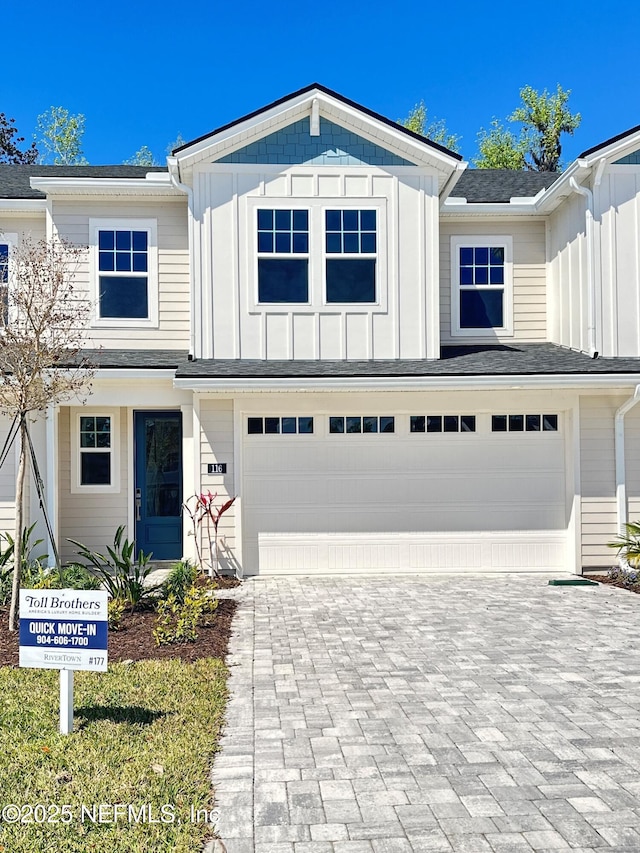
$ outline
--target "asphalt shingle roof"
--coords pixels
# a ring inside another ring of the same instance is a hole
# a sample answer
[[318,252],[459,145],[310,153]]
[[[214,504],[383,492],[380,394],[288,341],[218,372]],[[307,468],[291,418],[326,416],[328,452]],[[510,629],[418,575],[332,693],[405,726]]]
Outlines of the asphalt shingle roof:
[[640,358],[591,359],[588,355],[550,344],[524,344],[517,346],[485,346],[443,347],[440,360],[328,360],[324,361],[302,360],[198,360],[181,362],[176,374],[177,378],[228,378],[233,379],[266,378],[391,377],[467,376],[534,375],[566,375],[640,373]]
[[548,188],[560,177],[560,173],[485,169],[466,169],[451,192],[452,197],[465,197],[469,203],[492,203],[509,202],[512,197],[533,197],[542,189]]
[[56,166],[12,164],[0,164],[0,198],[25,199],[45,199],[45,194],[30,187],[30,177],[118,178],[137,178],[144,179],[145,174],[149,172],[167,172],[166,168],[162,167],[144,166],[110,165],[104,166]]
[[187,350],[133,350],[103,349],[86,349],[81,351],[80,357],[85,358],[99,369],[176,369],[182,363],[187,361],[188,355]]

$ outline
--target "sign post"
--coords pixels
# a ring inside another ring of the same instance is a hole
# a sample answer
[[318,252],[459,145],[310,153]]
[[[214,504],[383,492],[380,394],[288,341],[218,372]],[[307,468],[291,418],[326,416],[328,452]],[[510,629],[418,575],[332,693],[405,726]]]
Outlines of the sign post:
[[67,734],[73,731],[73,683],[75,670],[107,671],[107,592],[103,590],[90,591],[69,589],[55,590],[39,590],[21,589],[20,594],[20,617],[19,664],[24,667],[60,669],[60,733]]

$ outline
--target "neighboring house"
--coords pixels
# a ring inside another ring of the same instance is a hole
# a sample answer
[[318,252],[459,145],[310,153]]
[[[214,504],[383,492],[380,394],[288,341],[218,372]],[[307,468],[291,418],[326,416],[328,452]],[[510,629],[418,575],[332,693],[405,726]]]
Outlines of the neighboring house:
[[[640,126],[585,152],[561,174],[469,170],[459,156],[316,84],[177,149],[165,168],[0,166],[0,259],[26,234],[63,237],[90,248],[77,282],[95,307],[88,342],[99,368],[88,405],[59,406],[33,427],[55,529],[66,558],[74,556],[69,537],[103,549],[119,524],[159,561],[194,555],[194,544],[180,510],[183,498],[202,491],[239,497],[221,524],[225,564],[246,574],[290,572],[581,570],[611,565],[613,554],[606,546],[623,522],[640,516],[640,376]],[[0,473],[0,529],[12,526],[14,473],[8,463]],[[31,518],[40,518],[32,489]]]

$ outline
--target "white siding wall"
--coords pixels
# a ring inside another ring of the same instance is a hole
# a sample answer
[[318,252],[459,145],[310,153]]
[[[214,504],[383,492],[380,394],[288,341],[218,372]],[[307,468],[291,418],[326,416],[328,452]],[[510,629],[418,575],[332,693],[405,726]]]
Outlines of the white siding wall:
[[496,341],[538,342],[547,340],[546,311],[545,224],[538,220],[525,221],[499,220],[481,222],[477,220],[462,222],[444,219],[440,225],[440,304],[441,344],[469,344],[490,342],[486,335],[478,338],[451,336],[451,236],[456,235],[473,236],[478,235],[513,236],[513,294],[514,332],[513,337],[495,337]]
[[640,166],[608,166],[600,186],[595,192],[597,209],[600,214],[602,297],[603,355],[640,356]]
[[[366,167],[336,169],[329,167],[280,167],[215,165],[202,167],[194,173],[195,227],[196,285],[202,305],[202,325],[196,350],[201,357],[270,359],[421,358],[437,352],[437,324],[430,340],[428,323],[435,321],[427,299],[437,283],[437,179],[417,169],[387,171]],[[341,201],[358,200],[365,206],[378,205],[378,305],[322,306],[322,228],[310,229],[310,288],[316,287],[311,306],[256,306],[255,211],[257,204],[279,206],[284,198],[294,206],[321,204],[340,206]]]
[[[117,200],[109,199],[95,200],[91,198],[55,199],[53,203],[54,222],[60,236],[84,247],[89,243],[89,219],[94,218],[136,218],[157,220],[158,234],[159,327],[155,329],[110,328],[93,329],[90,333],[90,346],[102,346],[108,348],[130,348],[133,340],[137,349],[149,348],[186,349],[189,345],[189,327],[190,317],[188,226],[186,201],[182,198],[164,198],[157,200],[132,199],[120,196]],[[87,251],[86,262],[79,268],[75,282],[90,298],[91,290],[89,256]]]
[[575,194],[568,198],[550,218],[550,252],[548,301],[549,319],[549,341],[585,352],[588,348],[587,256],[585,226],[585,198]]
[[45,239],[46,233],[45,218],[44,213],[40,216],[12,215],[0,213],[0,239],[3,233],[16,233],[20,236],[28,236],[35,240]]
[[[0,471],[0,535],[8,531],[14,536],[15,511],[16,443],[9,452],[5,462]],[[4,445],[11,423],[8,418],[0,417],[0,449]],[[0,542],[0,547],[4,547],[6,542]],[[28,500],[25,499],[25,506],[28,506]]]
[[59,519],[59,546],[63,561],[76,558],[75,547],[66,540],[70,537],[76,539],[92,549],[104,551],[107,545],[113,544],[113,537],[119,525],[128,523],[127,513],[128,475],[127,409],[120,408],[120,492],[112,494],[71,493],[71,456],[72,448],[70,428],[70,407],[61,407],[59,417],[59,465],[58,469]]
[[[218,507],[233,496],[234,466],[233,402],[229,400],[222,400],[202,398],[200,404],[200,459],[201,463],[200,480],[200,490],[205,493],[209,491],[218,497],[214,504]],[[221,564],[224,568],[227,561],[225,554],[227,548],[232,550],[236,544],[235,523],[236,509],[235,504],[222,516],[219,527],[219,534],[224,540],[220,548]],[[207,474],[208,463],[221,462],[227,464],[227,475]],[[203,540],[204,552],[208,560],[209,551],[206,535]]]

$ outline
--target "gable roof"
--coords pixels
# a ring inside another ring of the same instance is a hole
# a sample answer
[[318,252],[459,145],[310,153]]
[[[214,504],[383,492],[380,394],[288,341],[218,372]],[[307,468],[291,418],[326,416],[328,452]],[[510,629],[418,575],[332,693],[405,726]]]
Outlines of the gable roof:
[[341,102],[351,108],[355,109],[424,144],[459,161],[464,160],[461,155],[408,129],[402,125],[387,118],[318,83],[312,83],[254,111],[217,128],[173,150],[172,154],[174,155],[243,123],[251,120],[300,96],[317,90]]
[[633,127],[586,150],[579,155],[579,158],[586,158],[598,151],[623,140],[640,132],[640,124]]
[[31,187],[30,182],[30,177],[77,178],[138,178],[143,180],[148,172],[167,172],[166,167],[118,165],[92,166],[60,166],[29,164],[0,164],[0,198],[13,199],[45,199],[45,193]]

